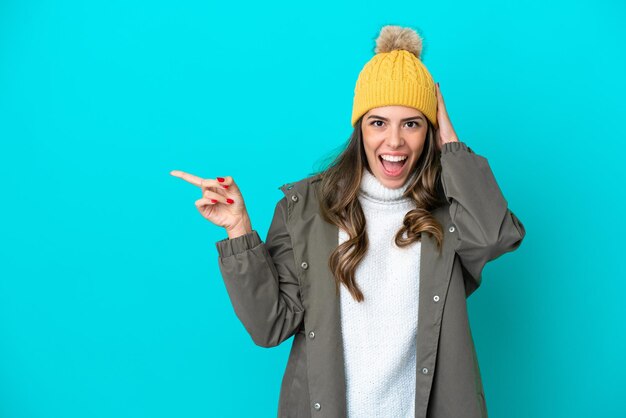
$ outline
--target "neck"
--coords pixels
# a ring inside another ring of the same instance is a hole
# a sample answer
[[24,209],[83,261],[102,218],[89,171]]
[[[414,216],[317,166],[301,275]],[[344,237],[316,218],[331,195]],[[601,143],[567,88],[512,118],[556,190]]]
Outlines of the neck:
[[363,197],[379,202],[393,203],[396,202],[406,202],[412,199],[409,197],[403,197],[404,193],[417,174],[416,172],[411,173],[403,185],[397,188],[388,188],[373,174],[367,169],[367,168],[363,168],[362,176],[360,186],[360,192]]

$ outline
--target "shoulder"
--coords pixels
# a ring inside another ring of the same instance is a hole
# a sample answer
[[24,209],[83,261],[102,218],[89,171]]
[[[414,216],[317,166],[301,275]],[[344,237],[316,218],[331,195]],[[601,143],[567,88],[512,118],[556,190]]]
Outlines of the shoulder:
[[302,178],[285,183],[278,187],[286,196],[291,195],[295,193],[302,195],[308,194],[313,185],[321,180],[322,176],[322,172],[318,172]]
[[292,214],[296,211],[302,216],[319,210],[317,187],[321,183],[322,173],[318,172],[299,179],[288,182],[278,187],[282,191],[284,195],[277,204],[283,209],[289,219],[293,219]]

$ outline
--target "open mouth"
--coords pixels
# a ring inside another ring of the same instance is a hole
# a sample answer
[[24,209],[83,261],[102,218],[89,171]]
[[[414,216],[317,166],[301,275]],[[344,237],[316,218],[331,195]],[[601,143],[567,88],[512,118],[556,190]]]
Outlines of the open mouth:
[[405,165],[409,158],[407,157],[400,161],[389,161],[382,158],[382,155],[378,155],[378,159],[380,162],[382,168],[386,175],[391,176],[397,176],[401,174]]

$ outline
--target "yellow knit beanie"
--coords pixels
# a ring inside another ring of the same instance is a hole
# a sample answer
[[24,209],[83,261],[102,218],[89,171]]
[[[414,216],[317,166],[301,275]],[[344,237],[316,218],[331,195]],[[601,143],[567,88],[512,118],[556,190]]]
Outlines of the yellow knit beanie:
[[375,54],[366,64],[359,74],[355,88],[351,122],[353,127],[361,116],[373,108],[391,105],[401,105],[415,108],[421,111],[437,129],[437,100],[435,83],[431,75],[420,59],[423,44],[422,39],[414,29],[391,25],[387,25],[382,28],[376,41]]

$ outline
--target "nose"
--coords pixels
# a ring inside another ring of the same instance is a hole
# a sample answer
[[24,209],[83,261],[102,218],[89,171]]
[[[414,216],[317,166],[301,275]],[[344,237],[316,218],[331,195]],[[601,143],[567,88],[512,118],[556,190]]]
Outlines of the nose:
[[403,145],[404,141],[401,135],[401,133],[399,129],[394,129],[391,134],[388,140],[388,142],[389,146],[393,148],[397,148]]

